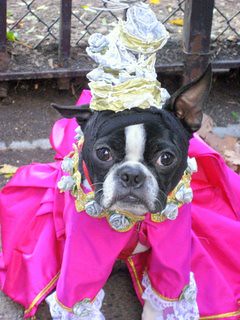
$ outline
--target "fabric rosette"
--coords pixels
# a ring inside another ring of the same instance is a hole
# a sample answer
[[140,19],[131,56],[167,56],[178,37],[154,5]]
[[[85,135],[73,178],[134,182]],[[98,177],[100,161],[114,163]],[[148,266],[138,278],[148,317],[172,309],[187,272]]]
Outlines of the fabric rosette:
[[154,13],[148,5],[141,3],[141,4],[130,7],[127,12],[127,22],[120,21],[120,37],[123,44],[129,49],[136,52],[144,54],[151,54],[162,48],[166,43],[169,37],[169,35],[167,31],[162,23],[158,21]]
[[88,42],[89,45],[86,49],[87,54],[98,64],[103,68],[108,69],[117,70],[128,69],[137,62],[137,60],[134,55],[123,46],[119,40],[118,42],[119,34],[118,27],[116,27],[111,33],[106,36],[98,33],[95,33],[90,36]]

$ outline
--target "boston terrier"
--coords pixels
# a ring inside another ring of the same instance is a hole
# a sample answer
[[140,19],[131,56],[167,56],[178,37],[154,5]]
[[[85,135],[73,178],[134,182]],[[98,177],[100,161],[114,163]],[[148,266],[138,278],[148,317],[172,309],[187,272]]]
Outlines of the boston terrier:
[[[161,110],[154,107],[147,109],[141,109],[135,108],[116,113],[112,111],[92,111],[88,105],[78,106],[54,106],[64,117],[69,118],[75,117],[84,132],[84,141],[80,158],[80,172],[84,175],[83,162],[87,168],[95,196],[95,201],[103,211],[126,211],[137,217],[143,216],[147,213],[155,214],[163,211],[166,206],[168,196],[180,181],[187,167],[189,141],[193,133],[200,128],[202,119],[202,108],[207,99],[211,84],[211,67],[209,66],[202,76],[189,84],[182,87],[168,99]],[[164,310],[158,310],[148,298],[144,298],[143,320],[150,320],[165,319],[160,316]],[[138,242],[130,255],[152,249],[149,245]]]

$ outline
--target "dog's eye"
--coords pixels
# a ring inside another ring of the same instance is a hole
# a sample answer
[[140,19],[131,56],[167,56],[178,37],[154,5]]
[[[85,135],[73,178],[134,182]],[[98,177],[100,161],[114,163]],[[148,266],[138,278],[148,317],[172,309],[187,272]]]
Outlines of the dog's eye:
[[173,163],[175,158],[173,154],[169,152],[165,152],[163,153],[159,156],[159,157],[157,161],[157,164],[161,166],[169,166]]
[[110,150],[108,148],[104,147],[97,149],[96,152],[97,157],[102,161],[110,161],[112,160],[112,156]]

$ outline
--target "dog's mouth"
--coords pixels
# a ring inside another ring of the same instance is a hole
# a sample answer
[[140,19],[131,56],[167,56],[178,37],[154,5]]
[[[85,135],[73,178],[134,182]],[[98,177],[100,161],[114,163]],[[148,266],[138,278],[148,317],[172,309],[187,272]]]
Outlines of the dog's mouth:
[[151,212],[156,211],[152,208],[144,197],[140,198],[140,197],[132,193],[127,193],[129,194],[115,195],[111,200],[111,201],[106,209],[114,209],[128,211],[133,213],[139,215],[145,214],[147,212]]
[[[158,197],[159,187],[156,179],[150,171],[145,167],[143,165],[130,163],[130,164],[121,167],[117,166],[110,170],[103,183],[103,187],[97,193],[97,199],[104,210],[112,210],[127,211],[139,215],[143,215],[149,212],[154,213],[158,211],[160,201],[158,201]],[[120,173],[123,174],[126,169],[133,170],[132,176],[128,171],[125,175],[129,178],[125,182],[124,177],[120,178]],[[142,177],[142,180],[138,181],[133,180],[136,174],[136,179]],[[135,168],[139,171],[134,172]],[[124,171],[121,173],[120,169]],[[125,168],[124,170],[120,168]]]
[[115,202],[119,201],[120,202],[127,203],[135,205],[140,205],[141,203],[141,205],[145,204],[144,201],[137,196],[132,194],[127,194],[129,195],[124,195],[116,198],[115,201]]

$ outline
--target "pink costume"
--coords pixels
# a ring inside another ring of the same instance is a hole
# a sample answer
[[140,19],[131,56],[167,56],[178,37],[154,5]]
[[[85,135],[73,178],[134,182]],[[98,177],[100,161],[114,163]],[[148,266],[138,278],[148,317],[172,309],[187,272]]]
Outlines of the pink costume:
[[[155,304],[180,302],[189,286],[190,271],[194,273],[197,289],[197,302],[201,319],[239,319],[240,311],[240,257],[239,253],[240,243],[240,178],[226,166],[220,156],[196,136],[191,141],[189,155],[196,158],[198,165],[198,172],[193,175],[192,184],[194,195],[192,204],[182,206],[176,220],[159,223],[153,222],[149,213],[143,221],[126,232],[117,232],[111,228],[105,218],[98,219],[91,217],[84,212],[78,213],[75,208],[74,199],[68,192],[60,193],[57,187],[57,183],[63,175],[60,160],[72,150],[74,129],[78,126],[75,120],[62,119],[56,122],[53,128],[51,139],[52,146],[57,151],[55,163],[45,164],[34,164],[20,168],[12,179],[3,189],[0,194],[0,207],[3,251],[0,257],[0,279],[1,289],[14,300],[25,306],[25,318],[34,315],[40,302],[56,287],[57,301],[70,312],[75,304],[87,298],[93,300],[99,293],[110,275],[114,263],[119,256],[125,259],[129,268],[138,297],[142,301],[142,297],[156,294]],[[150,247],[149,251],[131,256],[132,252],[138,241]],[[87,103],[90,99],[89,91],[84,90],[77,104]]]

